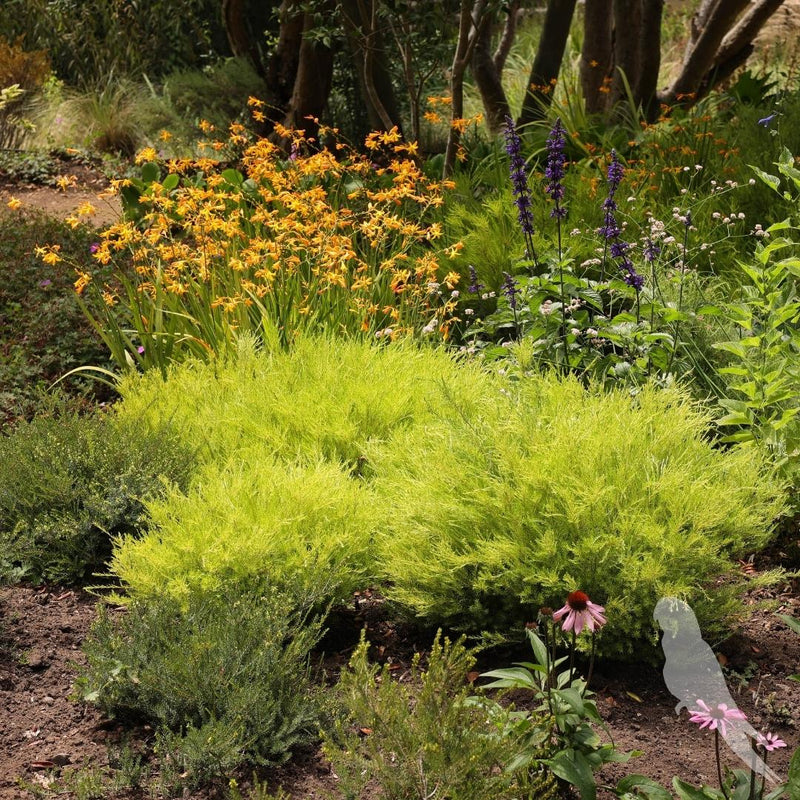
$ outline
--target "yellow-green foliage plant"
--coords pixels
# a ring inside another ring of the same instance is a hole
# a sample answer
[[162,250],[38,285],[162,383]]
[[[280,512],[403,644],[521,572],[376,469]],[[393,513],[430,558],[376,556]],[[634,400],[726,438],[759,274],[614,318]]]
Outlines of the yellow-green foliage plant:
[[371,541],[382,521],[369,480],[368,445],[388,440],[394,431],[445,415],[454,407],[450,397],[458,397],[458,408],[477,409],[492,391],[490,378],[473,365],[460,365],[445,352],[402,342],[384,347],[326,337],[301,337],[289,351],[256,352],[242,341],[237,358],[213,364],[187,363],[173,366],[165,383],[156,372],[123,381],[120,416],[139,420],[146,428],[167,419],[196,450],[203,466],[187,492],[173,491],[165,501],[151,504],[153,534],[140,539],[121,539],[110,569],[134,596],[162,593],[183,597],[193,587],[212,588],[248,575],[268,576],[275,583],[328,587],[325,598],[342,599],[367,584],[374,574]]
[[600,649],[608,655],[639,658],[656,636],[651,614],[660,595],[684,596],[692,603],[707,632],[720,631],[741,608],[742,574],[731,569],[734,557],[759,549],[770,539],[771,523],[782,509],[782,489],[754,448],[716,449],[707,437],[711,418],[677,390],[644,389],[637,394],[586,389],[577,380],[535,375],[506,386],[506,394],[482,407],[480,415],[452,415],[395,435],[391,442],[371,450],[375,489],[385,510],[377,543],[379,567],[390,598],[419,619],[474,632],[489,629],[505,630],[535,618],[540,606],[559,607],[568,591],[580,589],[606,608],[609,621],[600,638]]
[[458,396],[459,405],[472,412],[482,405],[485,397],[500,390],[476,364],[460,364],[447,352],[404,341],[376,348],[367,343],[324,336],[301,335],[289,350],[278,348],[256,350],[251,339],[241,338],[235,358],[211,365],[196,361],[170,367],[166,383],[157,372],[124,376],[119,388],[124,400],[119,409],[120,415],[150,425],[169,418],[198,452],[200,458],[220,462],[232,457],[245,462],[270,456],[289,460],[299,457],[323,458],[348,465],[359,473],[365,470],[366,443],[384,440],[399,427],[452,410],[448,395]]
[[345,600],[367,583],[367,553],[375,522],[369,491],[334,463],[294,464],[277,462],[266,452],[261,458],[225,465],[208,464],[187,494],[175,491],[164,501],[151,504],[149,509],[156,532],[143,538],[126,538],[115,554],[111,567],[115,575],[138,596],[156,596],[162,593],[179,598],[188,597],[193,589],[215,590],[249,576],[265,576],[275,585],[320,591],[325,599]]

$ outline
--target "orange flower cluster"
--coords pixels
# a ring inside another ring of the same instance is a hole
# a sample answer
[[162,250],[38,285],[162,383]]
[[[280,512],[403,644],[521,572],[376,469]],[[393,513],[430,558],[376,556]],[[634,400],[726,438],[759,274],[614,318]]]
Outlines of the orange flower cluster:
[[[201,305],[213,312],[216,325],[260,330],[265,317],[276,324],[287,341],[301,328],[316,325],[342,331],[394,337],[435,327],[446,338],[456,306],[458,274],[448,270],[446,262],[456,254],[459,246],[441,246],[442,230],[435,217],[448,184],[427,179],[416,162],[416,145],[403,142],[397,130],[369,134],[364,157],[342,144],[315,150],[298,131],[277,131],[291,146],[290,156],[267,139],[246,142],[242,126],[231,127],[229,143],[243,149],[241,173],[208,159],[169,160],[159,180],[147,183],[139,199],[141,222],[123,222],[105,230],[94,258],[107,265],[120,250],[132,253],[140,307],[168,301],[171,314],[183,314],[197,322]],[[107,306],[123,301],[110,285],[99,289]],[[209,342],[197,325],[185,335]],[[148,151],[137,160],[145,163],[155,161]],[[85,276],[81,276],[79,289],[86,288]],[[133,183],[120,181],[118,191]],[[320,138],[331,136],[330,130],[322,130]]]

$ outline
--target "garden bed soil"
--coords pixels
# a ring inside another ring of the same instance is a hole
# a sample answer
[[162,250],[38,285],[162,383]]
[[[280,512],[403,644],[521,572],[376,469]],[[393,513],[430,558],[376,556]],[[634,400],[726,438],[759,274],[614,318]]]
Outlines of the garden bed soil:
[[[0,202],[4,207],[12,197],[20,201],[22,206],[41,210],[54,217],[62,220],[74,215],[79,207],[88,202],[97,210],[94,215],[81,219],[98,228],[113,224],[121,218],[122,209],[119,197],[109,194],[109,181],[96,164],[89,160],[75,159],[58,159],[55,164],[56,170],[46,184],[39,182],[21,182],[4,175],[0,170]],[[60,176],[68,181],[62,188],[56,183]]]
[[[14,800],[35,796],[24,786],[52,787],[82,766],[106,768],[115,749],[127,741],[133,749],[149,755],[153,737],[149,727],[128,728],[101,715],[96,709],[71,699],[76,667],[84,661],[80,646],[95,615],[96,598],[80,591],[53,587],[19,586],[0,590],[0,779],[0,800]],[[713,736],[688,723],[687,713],[674,714],[676,700],[666,692],[659,669],[605,665],[592,680],[601,714],[615,743],[624,750],[641,750],[645,754],[627,764],[606,768],[601,778],[610,784],[629,772],[640,772],[668,786],[674,774],[692,782],[716,783]],[[774,611],[799,616],[800,610],[796,581],[786,583],[747,599],[749,603],[772,600],[773,610],[759,609],[743,627],[720,648],[733,697],[757,729],[776,731],[790,746],[771,755],[769,763],[785,776],[791,753],[800,743],[800,685],[787,677],[800,669],[800,640],[774,616]],[[397,626],[385,617],[381,605],[362,597],[360,610],[341,613],[326,642],[328,667],[334,674],[345,662],[362,626],[366,623],[377,657],[395,662],[398,676],[406,671],[417,643],[412,630]],[[336,777],[320,752],[300,752],[288,765],[264,775],[271,788],[281,786],[295,799],[319,800],[336,795]],[[227,795],[206,790],[183,795],[198,800]],[[108,799],[148,796],[130,791],[105,795]],[[245,798],[249,776],[242,774],[240,782]],[[727,764],[737,766],[734,756],[726,753]],[[481,664],[482,669],[507,665],[503,663]]]

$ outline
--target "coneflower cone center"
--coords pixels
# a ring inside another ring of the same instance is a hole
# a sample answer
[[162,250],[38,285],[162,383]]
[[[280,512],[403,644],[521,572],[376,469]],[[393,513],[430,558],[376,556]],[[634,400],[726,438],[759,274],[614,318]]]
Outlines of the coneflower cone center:
[[567,604],[575,611],[582,611],[586,610],[589,598],[583,591],[574,591],[567,596]]

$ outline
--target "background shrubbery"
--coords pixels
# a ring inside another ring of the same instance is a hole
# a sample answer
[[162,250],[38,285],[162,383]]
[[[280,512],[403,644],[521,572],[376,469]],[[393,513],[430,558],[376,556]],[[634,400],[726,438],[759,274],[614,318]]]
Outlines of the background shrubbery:
[[185,487],[193,465],[193,449],[179,440],[166,422],[144,430],[132,420],[121,422],[110,412],[80,417],[64,410],[20,424],[8,435],[0,438],[0,567],[0,580],[83,582],[102,569],[111,554],[113,540],[122,534],[138,537],[149,523],[145,502],[164,492],[170,483]]

